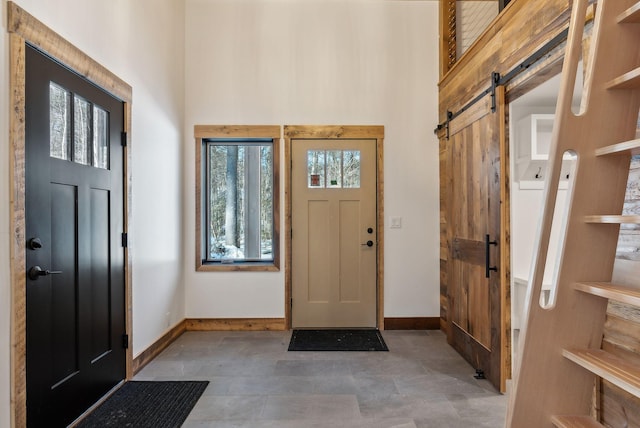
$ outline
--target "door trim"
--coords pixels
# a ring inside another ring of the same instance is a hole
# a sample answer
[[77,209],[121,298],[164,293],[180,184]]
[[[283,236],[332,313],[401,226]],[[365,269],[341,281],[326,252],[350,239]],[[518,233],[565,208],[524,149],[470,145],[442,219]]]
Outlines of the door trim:
[[284,165],[285,175],[285,314],[285,325],[288,330],[292,328],[292,229],[292,205],[291,176],[292,168],[291,145],[293,139],[365,139],[376,140],[376,197],[377,215],[376,226],[378,243],[377,248],[377,271],[376,278],[377,300],[377,319],[376,323],[379,330],[384,330],[384,195],[383,154],[384,126],[343,126],[321,125],[284,125],[285,159]]
[[[26,426],[26,293],[25,204],[25,48],[28,43],[124,102],[124,125],[127,135],[131,135],[131,115],[132,87],[11,1],[7,1],[8,31],[10,35],[10,78],[9,169],[13,179],[10,184],[10,229],[14,235],[10,243],[11,319],[11,426]],[[131,234],[131,171],[130,167],[131,155],[129,148],[124,146],[123,163],[124,185],[123,193],[124,205],[124,232]],[[126,333],[132,338],[132,295],[131,290],[132,278],[131,271],[132,261],[129,249],[125,247],[125,319]],[[126,351],[126,379],[132,377],[132,345]]]

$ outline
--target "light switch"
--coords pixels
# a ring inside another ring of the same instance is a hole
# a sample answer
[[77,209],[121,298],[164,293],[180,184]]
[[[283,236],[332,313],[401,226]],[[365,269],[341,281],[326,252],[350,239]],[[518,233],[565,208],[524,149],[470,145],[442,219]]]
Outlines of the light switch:
[[398,229],[402,228],[402,217],[391,217],[390,220],[390,228],[393,229]]

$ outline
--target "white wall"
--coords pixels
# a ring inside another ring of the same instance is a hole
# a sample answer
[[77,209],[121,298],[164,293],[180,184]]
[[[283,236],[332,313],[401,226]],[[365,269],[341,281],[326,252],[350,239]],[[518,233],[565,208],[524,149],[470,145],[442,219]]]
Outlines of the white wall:
[[[385,125],[385,135],[385,317],[439,316],[439,270],[438,143],[432,131],[437,122],[438,38],[438,1],[262,0],[186,0],[186,89],[184,175],[184,236],[186,304],[186,317],[284,317],[284,268],[278,273],[196,273],[194,269],[194,180],[195,144],[192,137],[194,124],[271,124],[294,125],[329,124]],[[389,216],[402,216],[402,229],[389,229]]]
[[[133,86],[133,128],[131,137],[133,181],[133,217],[131,241],[135,268],[133,272],[134,355],[143,350],[164,333],[168,325],[184,319],[184,293],[181,281],[183,259],[181,230],[182,224],[182,158],[184,95],[183,47],[184,43],[184,6],[181,0],[17,0],[16,3]],[[11,178],[8,169],[9,65],[8,34],[6,28],[6,0],[2,0],[0,30],[0,84],[2,88],[0,99],[0,216],[0,427],[9,427],[10,367],[9,363],[10,333],[9,319],[10,315],[9,241],[13,235],[9,229],[9,186]]]

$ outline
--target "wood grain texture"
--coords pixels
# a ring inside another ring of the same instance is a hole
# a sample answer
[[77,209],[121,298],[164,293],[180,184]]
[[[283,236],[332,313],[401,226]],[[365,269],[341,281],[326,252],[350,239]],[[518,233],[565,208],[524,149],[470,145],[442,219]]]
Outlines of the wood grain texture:
[[599,376],[636,397],[640,397],[640,368],[635,364],[630,363],[624,359],[600,349],[566,349],[561,353],[567,358],[593,373]]
[[[195,241],[195,270],[199,272],[234,271],[261,271],[274,272],[280,270],[280,188],[280,153],[281,127],[277,125],[194,125],[195,145]],[[239,264],[203,263],[204,254],[202,254],[203,212],[202,177],[202,153],[203,141],[207,138],[263,138],[272,140],[273,160],[273,180],[275,184],[272,189],[273,211],[273,262]]]
[[286,330],[286,323],[284,318],[221,318],[217,319],[184,319],[185,327],[186,331],[281,331]]
[[608,82],[605,86],[609,89],[615,90],[620,89],[631,89],[640,88],[640,66]]
[[626,23],[624,24],[633,23],[640,23],[640,2],[633,5],[618,16],[618,23]]
[[570,9],[568,0],[541,0],[539,1],[514,1],[493,22],[440,81],[439,122],[446,120],[446,110],[456,111],[490,85],[491,72],[505,74],[543,45],[568,27]]
[[635,427],[640,426],[640,401],[635,397],[612,384],[606,381],[602,381],[602,410],[601,418],[603,424],[608,427]]
[[131,86],[62,37],[21,8],[12,1],[8,1],[8,32],[18,34],[31,44],[73,70],[77,73],[123,101],[131,102],[132,93]]
[[603,224],[640,224],[640,215],[589,215],[584,217],[584,223]]
[[577,290],[598,296],[614,300],[632,305],[640,306],[640,289],[638,289],[627,287],[609,283],[595,282],[597,283],[574,283],[573,287]]
[[440,318],[436,317],[386,317],[384,320],[385,330],[440,330]]
[[[508,280],[502,270],[501,263],[509,260],[502,256],[502,242],[500,220],[502,212],[501,203],[501,176],[506,170],[501,169],[500,136],[500,123],[506,119],[506,112],[492,114],[490,100],[488,96],[450,121],[450,135],[448,140],[442,134],[440,143],[441,187],[441,268],[447,272],[441,274],[441,295],[441,316],[445,323],[449,343],[456,349],[476,368],[482,369],[498,390],[506,389],[506,377],[510,371],[510,331],[510,316],[502,309],[509,297],[501,283]],[[491,274],[490,279],[485,278],[485,238],[487,234],[500,245],[490,245],[490,265],[497,267],[498,271]],[[502,110],[504,103],[504,89],[500,89],[497,94],[498,110]]]
[[510,157],[508,136],[509,130],[509,108],[506,102],[506,89],[503,85],[496,89],[496,98],[498,109],[499,165],[500,218],[496,223],[500,231],[499,238],[500,269],[499,274],[500,287],[496,297],[500,302],[500,310],[498,316],[500,324],[499,330],[491,334],[500,334],[500,353],[501,381],[499,390],[503,393],[507,391],[506,381],[512,377],[511,312],[511,241],[510,230],[511,218],[510,185],[511,181],[510,174]]
[[[14,426],[26,426],[26,344],[25,249],[25,165],[24,161],[25,139],[25,42],[32,45],[124,102],[125,126],[129,139],[123,158],[124,180],[124,230],[132,238],[131,221],[132,178],[131,163],[131,115],[132,87],[12,2],[7,1],[8,30],[10,34],[10,86],[11,102],[10,131],[10,173],[12,178],[10,186],[10,226],[15,239],[10,242],[12,290],[11,315],[12,323],[11,357],[12,363],[11,402],[12,422]],[[132,339],[132,256],[128,247],[125,251],[125,317],[126,332]],[[126,353],[126,378],[132,377],[132,347]]]
[[285,188],[285,314],[285,325],[291,329],[292,279],[291,258],[292,244],[291,238],[292,228],[291,172],[292,166],[291,147],[295,139],[376,139],[377,203],[377,222],[376,226],[378,243],[377,248],[377,327],[381,330],[385,329],[384,320],[384,126],[334,125],[285,125],[283,129],[285,144],[284,184]]
[[[538,305],[549,233],[551,228],[557,183],[552,180],[545,190],[546,203],[541,227],[531,290],[527,295],[525,307],[527,323],[520,334],[522,359],[511,398],[507,425],[515,426],[540,426],[545,424],[549,414],[589,414],[595,375],[577,366],[573,367],[559,360],[556,348],[566,346],[600,348],[607,306],[606,300],[573,291],[570,284],[587,279],[594,282],[610,282],[619,227],[616,223],[630,218],[614,217],[622,212],[630,155],[611,156],[604,159],[595,157],[596,148],[633,139],[638,112],[638,97],[629,91],[610,91],[604,87],[612,78],[637,66],[635,58],[616,55],[619,50],[637,50],[638,41],[633,32],[616,29],[615,17],[630,1],[625,0],[615,1],[598,1],[591,45],[586,71],[586,90],[589,94],[589,105],[581,116],[572,115],[570,102],[577,65],[582,53],[583,24],[581,17],[585,15],[586,1],[574,1],[575,17],[571,25],[565,60],[567,65],[559,100],[549,165],[550,177],[558,177],[562,154],[568,148],[576,148],[580,164],[576,174],[567,226],[562,263],[557,276],[559,285],[554,306],[545,310]],[[597,374],[605,374],[604,366],[581,356],[580,360]],[[617,222],[610,225],[587,224],[584,219],[600,212],[613,216],[595,216],[586,220]],[[595,122],[612,124],[607,127],[589,126]],[[613,364],[610,371],[616,370]]]
[[172,343],[186,331],[186,323],[184,319],[168,331],[150,346],[133,359],[132,368],[134,376],[136,374],[163,351]]
[[273,139],[281,137],[281,127],[278,125],[194,125],[194,136],[196,139],[213,138],[273,138]]
[[640,139],[636,139],[627,141],[596,149],[596,156],[602,156],[618,154],[635,155],[640,154]]
[[12,362],[11,373],[11,418],[13,426],[26,426],[26,298],[25,199],[25,40],[17,34],[10,34],[10,91],[11,101],[10,130],[9,134],[10,142],[9,171],[12,178],[10,182],[10,227],[13,238],[10,243],[10,254],[11,258],[10,269],[12,302],[11,303],[11,358]]
[[326,139],[340,139],[344,138],[363,139],[380,139],[384,138],[384,126],[336,125],[284,125],[284,137],[292,139],[298,138],[309,139],[319,138]]

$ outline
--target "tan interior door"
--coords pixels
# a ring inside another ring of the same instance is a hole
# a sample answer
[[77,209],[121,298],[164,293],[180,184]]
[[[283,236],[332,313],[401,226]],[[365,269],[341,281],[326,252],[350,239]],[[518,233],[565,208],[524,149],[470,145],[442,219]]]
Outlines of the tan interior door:
[[376,140],[340,140],[294,139],[291,144],[292,158],[292,327],[297,328],[325,328],[376,327],[376,276],[377,272],[376,189]]

